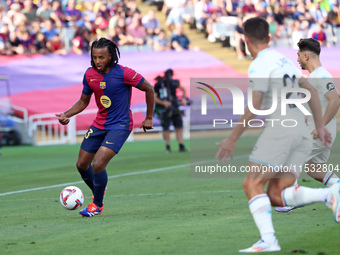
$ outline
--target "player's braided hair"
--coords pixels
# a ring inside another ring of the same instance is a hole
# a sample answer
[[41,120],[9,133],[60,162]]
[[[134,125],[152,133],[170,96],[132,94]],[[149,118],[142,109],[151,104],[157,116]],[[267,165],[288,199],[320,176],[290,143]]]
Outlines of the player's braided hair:
[[91,66],[95,68],[95,65],[92,58],[92,52],[93,48],[102,48],[107,47],[109,54],[111,54],[111,61],[109,64],[110,68],[111,67],[118,63],[118,59],[120,58],[120,52],[118,46],[112,41],[102,37],[98,40],[93,42],[91,46]]

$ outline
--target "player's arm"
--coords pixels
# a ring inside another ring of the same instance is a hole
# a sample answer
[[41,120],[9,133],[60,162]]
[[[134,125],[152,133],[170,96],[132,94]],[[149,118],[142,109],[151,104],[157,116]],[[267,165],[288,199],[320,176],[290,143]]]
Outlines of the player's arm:
[[[233,156],[233,152],[235,148],[237,142],[240,137],[246,129],[248,126],[248,121],[256,117],[256,115],[251,112],[247,106],[245,109],[245,113],[241,117],[239,121],[238,120],[239,123],[233,130],[230,136],[227,138],[216,144],[221,147],[220,148],[217,153],[216,157],[219,161],[223,160],[223,162],[225,162],[229,155],[232,160]],[[253,105],[255,109],[259,110],[261,109],[261,105],[264,97],[264,93],[259,91],[253,91],[252,93]]]
[[326,125],[334,118],[338,111],[340,106],[340,99],[336,89],[325,94],[326,97],[328,101],[328,104],[325,113],[323,117],[323,121],[324,125]]
[[308,90],[311,94],[311,98],[308,103],[312,111],[315,125],[319,135],[319,137],[322,142],[326,147],[330,149],[330,146],[327,144],[331,142],[331,136],[328,130],[325,128],[322,117],[321,106],[317,91],[308,81],[306,78],[302,77],[299,80],[299,86]]
[[88,105],[90,101],[91,97],[92,94],[88,95],[82,94],[79,100],[75,103],[66,111],[62,113],[56,114],[60,123],[63,125],[67,125],[69,122],[71,117],[83,111]]
[[[325,126],[334,118],[338,111],[340,105],[340,101],[339,96],[336,90],[334,90],[325,94],[326,97],[328,101],[328,104],[325,113],[323,117],[323,122]],[[311,134],[313,135],[313,139],[317,139],[319,138],[318,133],[316,129],[314,129]]]
[[147,104],[146,117],[144,121],[143,121],[140,127],[141,129],[142,127],[145,133],[147,129],[153,129],[153,113],[154,109],[155,95],[153,87],[145,78],[143,82],[138,88],[140,89],[140,90],[145,92],[146,106]]

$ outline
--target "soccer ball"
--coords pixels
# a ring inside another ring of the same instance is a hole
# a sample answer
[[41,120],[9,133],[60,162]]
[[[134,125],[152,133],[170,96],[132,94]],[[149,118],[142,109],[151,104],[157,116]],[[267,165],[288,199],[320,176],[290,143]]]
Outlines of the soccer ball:
[[60,194],[60,201],[63,206],[67,209],[69,210],[73,210],[77,208],[81,207],[84,201],[84,196],[82,190],[75,186],[69,186],[65,188],[64,188]]

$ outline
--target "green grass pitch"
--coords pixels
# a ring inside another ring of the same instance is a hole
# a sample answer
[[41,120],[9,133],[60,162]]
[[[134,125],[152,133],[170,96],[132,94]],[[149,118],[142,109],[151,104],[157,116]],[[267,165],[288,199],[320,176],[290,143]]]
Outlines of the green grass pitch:
[[[259,234],[247,207],[247,198],[242,190],[242,178],[191,178],[189,168],[190,158],[189,153],[177,153],[177,144],[173,141],[171,154],[165,154],[163,141],[138,141],[131,143],[126,143],[120,153],[112,160],[107,168],[109,179],[103,214],[92,218],[82,218],[77,211],[69,211],[63,208],[59,201],[59,194],[64,187],[72,184],[81,188],[85,196],[85,207],[90,201],[92,195],[86,185],[82,183],[75,166],[80,145],[35,147],[27,146],[2,148],[2,156],[0,160],[0,254],[153,254],[238,254],[237,250],[249,247],[259,239]],[[339,239],[340,225],[335,223],[331,211],[322,202],[283,214],[273,211],[273,221],[282,251],[276,254],[338,254],[340,247]],[[234,155],[248,155],[257,137],[246,136],[241,139]],[[329,163],[339,164],[340,147],[338,138],[334,145]],[[217,152],[215,142],[220,139],[202,138],[202,144],[209,151]],[[311,187],[324,187],[319,183],[310,179],[305,179],[299,184]],[[247,156],[233,160],[236,165],[248,165]],[[185,141],[188,148],[190,141]]]

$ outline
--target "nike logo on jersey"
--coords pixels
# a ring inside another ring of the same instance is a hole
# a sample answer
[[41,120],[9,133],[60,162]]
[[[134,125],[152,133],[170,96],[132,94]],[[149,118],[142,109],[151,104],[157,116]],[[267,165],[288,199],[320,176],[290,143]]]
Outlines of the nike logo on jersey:
[[114,143],[107,141],[106,140],[106,144],[114,144]]
[[98,79],[90,79],[90,82],[96,80]]

